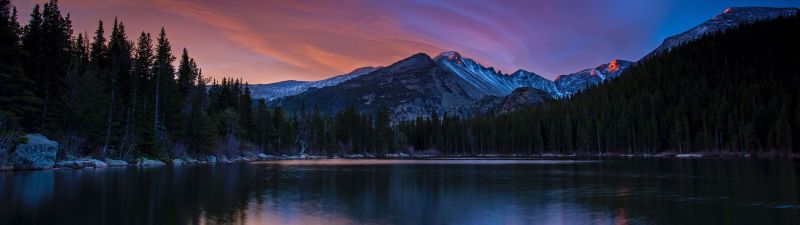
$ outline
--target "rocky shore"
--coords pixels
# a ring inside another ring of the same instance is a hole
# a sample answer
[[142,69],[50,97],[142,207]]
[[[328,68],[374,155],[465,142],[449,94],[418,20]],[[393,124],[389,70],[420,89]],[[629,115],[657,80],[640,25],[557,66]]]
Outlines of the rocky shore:
[[335,156],[297,155],[287,155],[275,156],[252,152],[244,156],[227,157],[221,156],[184,157],[166,160],[160,160],[141,157],[129,161],[107,158],[102,159],[88,158],[78,158],[66,160],[56,160],[58,148],[58,143],[38,134],[29,134],[24,136],[26,141],[17,145],[9,156],[6,163],[0,163],[0,171],[19,170],[68,169],[76,169],[122,167],[149,167],[168,166],[201,165],[223,163],[233,163],[272,160],[306,160],[329,159],[440,159],[444,158],[451,159],[508,159],[512,158],[523,159],[559,159],[592,158],[618,159],[627,158],[664,158],[687,159],[714,158],[753,158],[760,159],[765,158],[772,159],[777,158],[800,159],[800,154],[782,155],[769,152],[758,153],[736,152],[703,152],[687,153],[665,152],[654,154],[631,154],[613,153],[591,154],[556,154],[552,153],[530,154],[511,154],[441,155],[431,151],[421,152],[416,154],[392,153],[382,155],[362,154],[352,154]]
[[228,157],[206,156],[196,158],[188,157],[183,157],[174,159],[166,160],[151,159],[142,157],[127,161],[123,160],[107,158],[101,159],[97,159],[88,157],[63,160],[57,160],[57,155],[59,146],[57,142],[51,140],[40,134],[28,134],[23,137],[24,142],[17,144],[8,156],[6,162],[0,162],[0,171],[19,170],[71,169],[101,168],[116,167],[152,167],[172,165],[174,166],[245,162],[263,160],[277,159],[279,157],[274,157],[261,153],[252,153],[245,156]]

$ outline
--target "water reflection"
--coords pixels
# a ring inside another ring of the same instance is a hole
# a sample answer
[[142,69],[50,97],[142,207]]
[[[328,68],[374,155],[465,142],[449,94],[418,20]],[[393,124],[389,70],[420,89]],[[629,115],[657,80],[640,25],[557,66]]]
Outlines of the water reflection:
[[0,224],[339,224],[796,224],[800,219],[800,203],[798,176],[800,167],[793,161],[676,160],[628,160],[620,161],[452,160],[395,161],[377,160],[331,160],[327,161],[284,161],[267,163],[177,167],[20,172],[0,174]]

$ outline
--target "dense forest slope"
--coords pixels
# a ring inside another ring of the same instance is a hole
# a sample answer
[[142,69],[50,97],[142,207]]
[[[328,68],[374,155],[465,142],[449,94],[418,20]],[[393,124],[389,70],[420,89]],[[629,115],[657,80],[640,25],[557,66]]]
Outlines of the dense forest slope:
[[[783,155],[797,153],[800,147],[800,105],[798,97],[800,86],[800,19],[794,16],[742,25],[722,32],[717,32],[642,61],[621,74],[620,78],[580,92],[570,98],[512,113],[485,116],[468,120],[458,125],[469,126],[469,130],[434,140],[469,140],[469,144],[450,145],[444,150],[452,153],[465,152],[517,153],[554,152],[589,154],[613,152],[620,153],[653,153],[666,151],[683,152],[769,152]],[[427,136],[413,133],[427,131],[418,127],[428,126],[425,121],[403,124],[403,129],[412,136]],[[419,145],[430,144],[423,140]]]

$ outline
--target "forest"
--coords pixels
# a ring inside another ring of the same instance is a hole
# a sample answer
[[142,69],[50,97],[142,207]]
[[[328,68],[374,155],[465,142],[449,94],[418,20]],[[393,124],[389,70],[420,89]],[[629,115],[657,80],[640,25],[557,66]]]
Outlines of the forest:
[[264,100],[252,100],[247,82],[235,78],[209,79],[185,48],[176,57],[164,27],[155,35],[142,31],[131,41],[122,21],[114,20],[107,36],[103,21],[99,21],[95,32],[74,34],[69,15],[62,14],[55,0],[35,6],[25,27],[17,21],[17,11],[8,0],[0,0],[0,131],[5,141],[0,140],[0,157],[8,151],[7,147],[22,133],[40,133],[60,143],[58,156],[62,158],[85,156],[124,159],[147,157],[163,159],[208,155],[232,157],[247,152],[261,152],[272,155],[295,154],[318,155],[420,153],[455,155],[517,154],[524,155],[548,153],[591,155],[610,153],[623,154],[655,154],[663,152],[745,152],[787,155],[800,152],[800,126],[799,77],[797,65],[800,60],[800,20],[796,16],[743,25],[735,29],[709,35],[657,56],[642,60],[618,78],[578,93],[568,98],[551,101],[511,113],[491,113],[468,118],[433,113],[412,121],[393,123],[388,108],[373,114],[360,113],[355,105],[333,115],[322,114],[313,106],[304,106],[297,112],[285,112],[279,107],[270,109]]
[[376,119],[350,110],[331,116],[324,116],[315,110],[302,110],[290,115],[284,114],[280,108],[268,109],[264,101],[252,101],[247,83],[233,78],[211,79],[205,76],[186,48],[176,57],[164,27],[155,35],[142,31],[134,41],[129,38],[123,22],[114,20],[108,36],[102,20],[93,34],[80,33],[74,34],[69,15],[63,15],[55,0],[36,6],[33,10],[27,25],[21,26],[17,19],[17,11],[8,0],[0,0],[0,140],[0,157],[4,157],[23,133],[40,133],[60,143],[58,158],[82,157],[111,158],[128,160],[140,157],[164,159],[209,155],[234,157],[245,152],[265,152],[271,154],[293,154],[315,148],[314,154],[332,154],[359,149],[375,149],[375,144],[386,144],[381,138],[363,136],[368,133],[389,134],[388,114],[381,114]]
[[612,154],[644,154],[701,152],[712,154],[743,153],[778,156],[796,155],[800,149],[800,91],[800,53],[800,19],[796,16],[742,25],[734,29],[707,35],[700,39],[677,47],[666,53],[641,60],[618,78],[587,89],[568,98],[562,99],[506,114],[492,114],[466,119],[452,118],[419,120],[400,124],[399,128],[416,147],[435,148],[447,154],[524,154],[553,153],[587,155]]

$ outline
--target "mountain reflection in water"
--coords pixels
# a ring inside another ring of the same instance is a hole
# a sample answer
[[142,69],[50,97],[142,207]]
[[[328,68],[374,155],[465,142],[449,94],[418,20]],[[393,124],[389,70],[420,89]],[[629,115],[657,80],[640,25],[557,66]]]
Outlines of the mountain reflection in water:
[[587,160],[565,161],[537,160],[470,160],[331,160],[277,161],[248,164],[224,164],[206,166],[5,172],[0,175],[0,224],[340,224],[791,224],[800,221],[800,187],[798,183],[799,164],[791,161],[690,160],[637,159],[602,161]]

